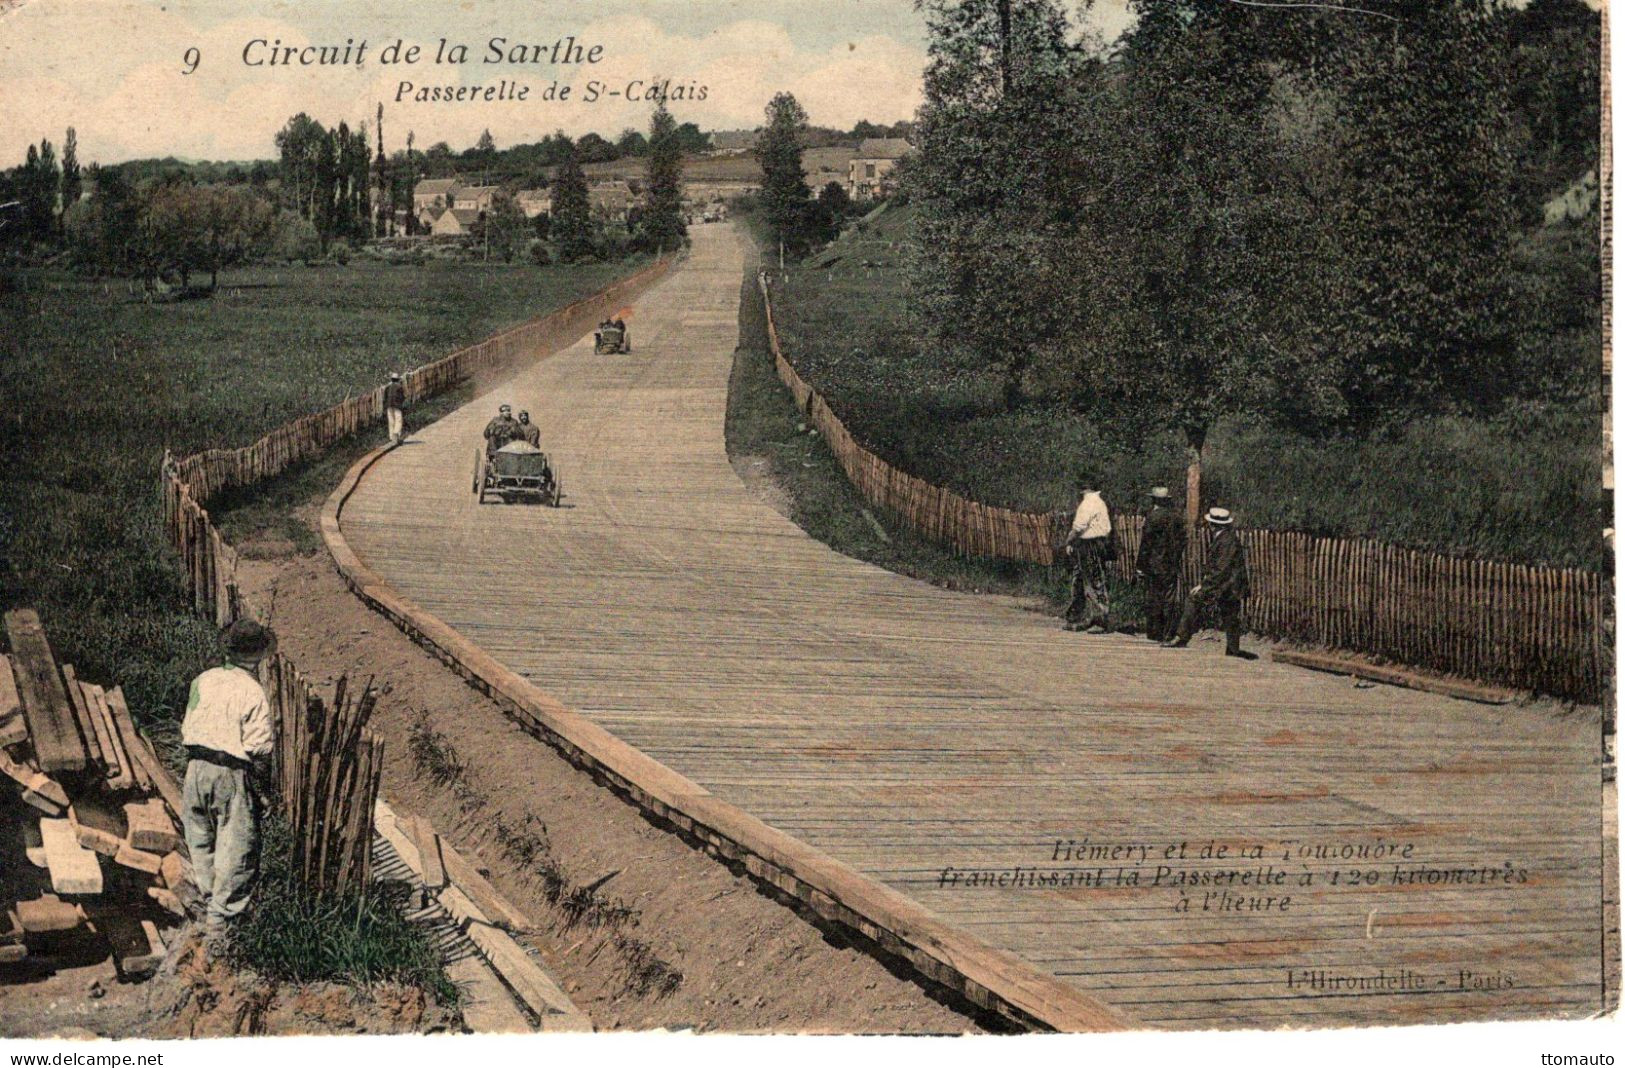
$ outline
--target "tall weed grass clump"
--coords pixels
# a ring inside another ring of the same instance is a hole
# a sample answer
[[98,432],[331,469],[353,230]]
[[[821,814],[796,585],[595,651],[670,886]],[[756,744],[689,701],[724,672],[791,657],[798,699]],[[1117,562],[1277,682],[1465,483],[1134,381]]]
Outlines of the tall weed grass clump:
[[459,991],[444,973],[439,952],[428,930],[405,919],[411,887],[401,882],[372,883],[363,891],[328,897],[314,895],[299,878],[292,865],[293,837],[285,821],[272,817],[263,826],[261,876],[250,912],[231,933],[230,948],[234,963],[276,980],[292,982],[334,981],[367,983],[393,981],[423,989],[445,1007],[457,1004]]

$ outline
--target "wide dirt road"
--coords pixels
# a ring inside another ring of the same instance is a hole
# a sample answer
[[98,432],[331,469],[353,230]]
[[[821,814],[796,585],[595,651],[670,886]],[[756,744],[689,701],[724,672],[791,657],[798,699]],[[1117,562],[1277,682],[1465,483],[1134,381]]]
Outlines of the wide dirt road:
[[[1596,714],[1535,706],[1493,708],[1220,656],[1213,642],[1179,653],[1131,637],[1082,637],[1004,600],[949,593],[837,555],[759,501],[738,480],[725,455],[723,426],[746,238],[732,227],[699,226],[691,259],[633,309],[631,355],[594,356],[589,338],[439,422],[374,466],[343,510],[350,545],[383,579],[546,691],[717,795],[919,901],[942,917],[1154,1026],[1292,1025],[1587,1014],[1602,1004],[1601,800]],[[532,411],[563,476],[568,508],[477,506],[468,490],[481,429],[501,400]]]

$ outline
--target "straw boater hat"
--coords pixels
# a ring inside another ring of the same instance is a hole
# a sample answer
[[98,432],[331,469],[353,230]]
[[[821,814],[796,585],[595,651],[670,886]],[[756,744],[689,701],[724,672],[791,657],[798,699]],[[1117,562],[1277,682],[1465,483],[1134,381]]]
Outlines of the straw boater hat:
[[1165,501],[1171,499],[1170,490],[1165,486],[1155,486],[1150,491],[1150,497],[1156,500],[1161,500]]
[[1229,509],[1214,507],[1207,512],[1205,518],[1208,524],[1219,527],[1225,527],[1233,524],[1233,517]]
[[402,377],[401,373],[397,371],[390,372],[389,378],[393,381],[399,381]]

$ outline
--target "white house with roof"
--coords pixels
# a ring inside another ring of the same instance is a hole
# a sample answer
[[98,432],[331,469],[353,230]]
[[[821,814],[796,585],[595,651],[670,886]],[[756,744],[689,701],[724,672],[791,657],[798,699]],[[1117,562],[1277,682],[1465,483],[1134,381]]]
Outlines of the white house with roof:
[[895,186],[894,171],[899,162],[911,152],[912,148],[906,139],[899,138],[871,138],[863,140],[849,163],[848,170],[847,192],[853,199],[864,200],[879,199],[889,195]]
[[455,196],[458,185],[458,178],[442,178],[440,179],[420,179],[414,187],[412,211],[425,228],[430,228],[441,211],[454,206]]

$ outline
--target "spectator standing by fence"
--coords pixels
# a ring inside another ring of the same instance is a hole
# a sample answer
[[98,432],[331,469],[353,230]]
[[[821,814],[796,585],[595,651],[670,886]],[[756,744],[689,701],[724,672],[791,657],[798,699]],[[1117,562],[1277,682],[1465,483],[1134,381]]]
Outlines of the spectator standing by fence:
[[1116,557],[1108,506],[1097,488],[1095,476],[1087,473],[1079,477],[1081,500],[1075,512],[1065,551],[1072,564],[1072,598],[1066,613],[1065,630],[1085,631],[1097,628],[1102,634],[1110,631],[1110,600],[1107,582],[1107,564]]
[[267,774],[274,736],[270,703],[256,675],[257,664],[274,649],[274,633],[252,620],[237,620],[223,632],[228,665],[207,670],[192,680],[181,737],[188,757],[183,790],[183,825],[196,885],[205,900],[207,933],[217,937],[245,910],[258,875],[261,804],[255,778]]
[[1185,527],[1180,515],[1171,505],[1170,490],[1163,485],[1150,490],[1151,510],[1146,518],[1136,563],[1136,570],[1141,582],[1145,601],[1146,635],[1151,640],[1161,642],[1172,638],[1179,615],[1177,589],[1186,547]]
[[404,431],[404,416],[405,392],[401,374],[393,371],[389,377],[389,381],[384,390],[384,399],[390,442],[397,443],[403,439]]
[[1240,646],[1242,602],[1251,594],[1244,548],[1234,527],[1234,518],[1226,508],[1211,508],[1204,517],[1211,535],[1205,567],[1200,583],[1192,588],[1186,599],[1176,636],[1163,644],[1176,648],[1185,648],[1194,634],[1201,614],[1216,606],[1226,638],[1225,655],[1251,660],[1257,659],[1256,654],[1243,651]]

